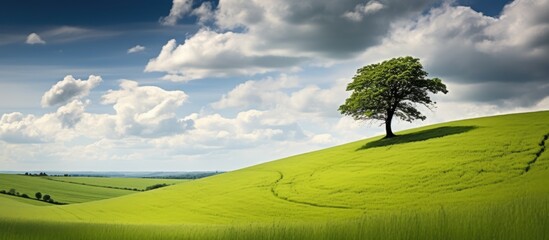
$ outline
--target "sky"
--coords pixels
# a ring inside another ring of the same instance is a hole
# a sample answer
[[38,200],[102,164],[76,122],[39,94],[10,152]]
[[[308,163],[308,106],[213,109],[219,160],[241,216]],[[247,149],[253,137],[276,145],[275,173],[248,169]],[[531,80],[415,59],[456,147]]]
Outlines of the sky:
[[448,88],[449,94],[431,96],[437,103],[436,110],[421,109],[428,119],[410,123],[396,120],[392,123],[395,131],[436,123],[482,116],[549,109],[549,0],[484,1],[396,0],[245,0],[196,1],[190,0],[6,1],[0,9],[0,170],[31,171],[161,171],[233,170],[285,157],[383,134],[385,129],[377,122],[361,122],[340,114],[337,109],[351,93],[344,91],[359,67],[396,57],[409,55],[419,58],[430,77],[440,77]]

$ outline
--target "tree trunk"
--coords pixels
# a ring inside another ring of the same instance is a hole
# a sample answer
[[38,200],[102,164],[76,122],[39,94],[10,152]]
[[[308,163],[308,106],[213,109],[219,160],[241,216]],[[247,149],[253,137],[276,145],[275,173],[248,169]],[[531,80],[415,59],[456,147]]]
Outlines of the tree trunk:
[[385,121],[385,126],[386,134],[385,138],[391,138],[396,136],[392,131],[391,124],[393,116],[393,114],[389,112]]

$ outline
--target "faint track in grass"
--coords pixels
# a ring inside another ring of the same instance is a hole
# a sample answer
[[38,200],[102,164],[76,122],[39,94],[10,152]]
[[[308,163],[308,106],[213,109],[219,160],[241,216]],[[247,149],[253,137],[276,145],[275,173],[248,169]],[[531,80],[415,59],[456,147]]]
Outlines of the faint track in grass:
[[279,178],[271,185],[271,191],[274,197],[275,197],[282,200],[296,204],[306,205],[308,206],[325,208],[344,209],[352,209],[354,208],[348,206],[332,205],[314,203],[302,201],[291,199],[287,197],[281,196],[279,194],[276,190],[276,188],[280,182],[284,177],[283,173],[279,171],[276,172],[279,174]]
[[530,169],[531,169],[532,165],[536,163],[538,159],[545,150],[546,147],[545,146],[546,141],[549,139],[549,133],[545,135],[544,134],[542,141],[538,144],[540,147],[540,148],[537,153],[536,151],[535,157],[532,160],[528,162],[526,168],[525,166],[523,174],[527,173]]

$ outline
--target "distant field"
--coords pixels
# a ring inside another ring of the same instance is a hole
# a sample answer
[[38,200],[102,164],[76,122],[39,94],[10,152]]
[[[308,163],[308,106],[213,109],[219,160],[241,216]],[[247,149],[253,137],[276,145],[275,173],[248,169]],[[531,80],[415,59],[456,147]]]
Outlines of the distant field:
[[108,187],[123,188],[127,188],[143,190],[147,187],[152,185],[166,183],[164,184],[172,185],[190,180],[182,179],[161,179],[139,178],[122,178],[100,177],[48,177],[48,178],[59,181],[92,185]]
[[99,200],[117,197],[135,193],[134,191],[115,189],[87,186],[49,180],[42,177],[35,177],[20,175],[14,175],[0,174],[0,189],[8,189],[13,188],[22,194],[23,192],[33,198],[36,192],[49,195],[56,201],[64,203],[79,203]]
[[[549,111],[473,119],[439,124],[396,133],[401,137],[387,140],[375,137],[335,147],[291,157],[239,170],[163,188],[104,200],[61,206],[39,207],[0,197],[0,229],[4,229],[4,239],[20,235],[24,239],[40,239],[40,232],[55,239],[135,239],[144,238],[187,239],[201,238],[212,239],[331,239],[335,238],[356,239],[372,238],[423,239],[549,239],[549,153],[545,150],[549,141]],[[21,190],[33,185],[23,178],[0,182],[0,190],[8,183],[20,181]],[[69,184],[74,187],[86,187],[82,185],[50,181],[59,184]],[[32,227],[35,231],[17,235]]]
[[[21,194],[25,193],[33,199],[36,192],[41,192],[43,195],[48,194],[56,201],[63,203],[80,203],[111,198],[137,193],[134,191],[112,188],[107,187],[122,187],[143,189],[148,186],[161,183],[173,184],[186,181],[184,180],[158,179],[124,178],[74,177],[46,177],[18,175],[0,174],[0,190],[8,190],[13,188]],[[17,197],[3,195],[3,197],[16,198],[17,201],[23,202],[35,205],[44,205],[45,203],[37,201],[33,201]],[[84,185],[82,184],[89,184],[100,185],[104,187]],[[54,179],[59,181],[50,180],[49,178]]]

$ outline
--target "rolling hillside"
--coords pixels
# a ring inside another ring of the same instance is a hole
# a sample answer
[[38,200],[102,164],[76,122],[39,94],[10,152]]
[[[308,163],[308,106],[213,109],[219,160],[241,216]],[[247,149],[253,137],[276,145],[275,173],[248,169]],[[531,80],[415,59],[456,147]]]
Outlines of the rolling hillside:
[[429,214],[444,211],[468,215],[482,209],[489,209],[508,204],[519,206],[537,204],[538,210],[527,210],[546,212],[549,199],[549,154],[545,150],[549,133],[549,111],[480,118],[446,123],[399,132],[400,137],[393,139],[372,138],[318,151],[295,156],[219,175],[151,191],[133,194],[110,199],[63,206],[36,206],[0,198],[0,219],[9,219],[41,221],[52,220],[66,222],[102,224],[165,224],[169,225],[188,224],[249,224],[281,222],[297,224],[380,216],[392,216],[404,213]]

